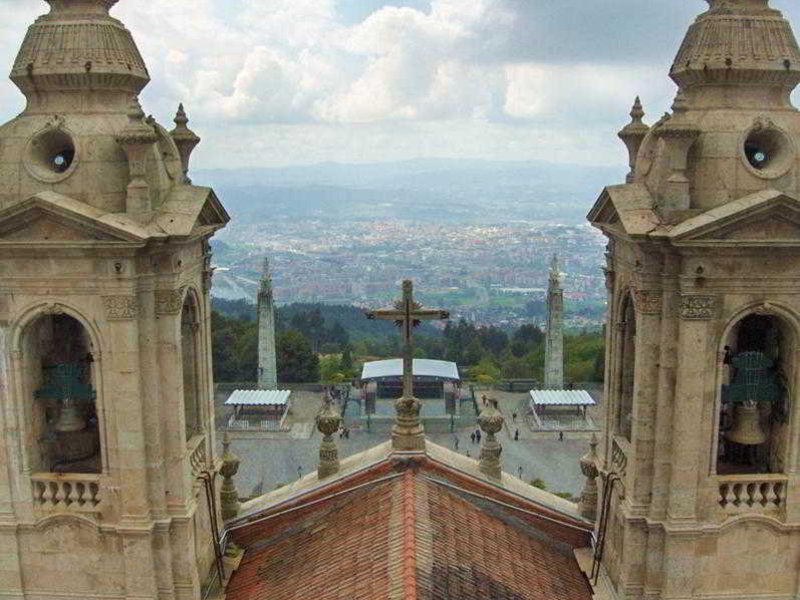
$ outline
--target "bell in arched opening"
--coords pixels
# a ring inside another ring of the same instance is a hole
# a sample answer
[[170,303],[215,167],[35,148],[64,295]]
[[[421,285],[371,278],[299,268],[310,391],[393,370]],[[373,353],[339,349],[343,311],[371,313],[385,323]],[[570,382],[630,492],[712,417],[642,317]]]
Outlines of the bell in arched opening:
[[725,438],[734,443],[748,446],[764,444],[768,439],[768,434],[762,427],[760,405],[765,403],[771,405],[781,399],[781,387],[773,370],[774,362],[763,353],[756,351],[746,351],[735,356],[731,361],[731,365],[735,370],[732,384],[723,386],[722,402],[734,405],[734,419],[732,427],[726,434]]

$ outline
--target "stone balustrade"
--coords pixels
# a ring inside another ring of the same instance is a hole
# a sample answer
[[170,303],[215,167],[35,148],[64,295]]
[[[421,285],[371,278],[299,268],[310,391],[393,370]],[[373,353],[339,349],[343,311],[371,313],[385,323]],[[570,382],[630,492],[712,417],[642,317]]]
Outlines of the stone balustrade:
[[719,491],[719,504],[726,515],[749,513],[770,514],[782,512],[786,501],[787,477],[779,474],[756,474],[752,475],[734,475],[718,477]]
[[197,484],[197,478],[203,471],[207,469],[207,456],[205,440],[205,435],[201,434],[192,437],[187,444],[187,449],[193,482]]
[[34,508],[39,511],[54,512],[99,513],[102,509],[102,491],[100,483],[101,476],[97,474],[75,474],[37,473],[31,476]]
[[611,459],[612,468],[618,475],[622,476],[626,472],[628,459],[629,443],[625,440],[615,437],[612,442],[612,461]]

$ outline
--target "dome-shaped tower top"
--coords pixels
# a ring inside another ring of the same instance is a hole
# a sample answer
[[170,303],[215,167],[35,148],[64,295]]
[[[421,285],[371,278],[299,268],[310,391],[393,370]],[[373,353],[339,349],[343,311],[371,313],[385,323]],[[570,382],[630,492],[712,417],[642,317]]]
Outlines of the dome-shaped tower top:
[[[125,108],[131,96],[138,94],[149,83],[149,75],[140,53],[130,33],[121,22],[109,15],[109,11],[118,0],[47,0],[51,7],[50,13],[40,17],[29,28],[11,72],[11,78],[31,103],[48,99],[48,92],[119,92],[121,109]],[[46,111],[55,108],[44,103]]]
[[762,86],[782,89],[782,95],[788,103],[788,94],[800,81],[800,50],[790,25],[779,11],[771,8],[768,0],[707,0],[710,9],[700,15],[688,31],[671,70],[671,77],[683,90],[699,86]]

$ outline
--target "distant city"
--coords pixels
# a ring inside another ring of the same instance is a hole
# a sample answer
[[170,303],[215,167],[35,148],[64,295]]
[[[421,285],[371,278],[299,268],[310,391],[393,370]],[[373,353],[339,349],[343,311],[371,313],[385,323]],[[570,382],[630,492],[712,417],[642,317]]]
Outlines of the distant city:
[[604,319],[605,287],[600,265],[605,239],[588,225],[572,226],[526,223],[487,226],[463,225],[427,225],[414,222],[347,222],[327,223],[315,219],[281,223],[267,238],[261,235],[263,224],[240,222],[223,241],[214,244],[216,267],[213,295],[228,299],[255,299],[261,260],[266,253],[271,257],[277,303],[320,302],[374,307],[388,302],[398,295],[398,282],[409,277],[417,282],[420,296],[424,303],[449,307],[455,318],[463,318],[480,325],[516,326],[545,317],[537,305],[544,302],[549,260],[553,253],[558,254],[562,265],[565,293],[569,307],[568,325],[574,327],[598,326]]
[[[376,307],[396,299],[401,279],[414,279],[421,300],[426,304],[449,308],[454,319],[464,318],[475,324],[515,328],[527,323],[543,323],[545,294],[551,256],[557,253],[562,267],[568,328],[598,328],[605,320],[606,291],[602,272],[605,238],[584,221],[587,209],[602,187],[601,178],[609,179],[605,169],[579,179],[564,177],[561,187],[540,177],[547,167],[536,164],[456,163],[416,162],[417,171],[409,175],[408,165],[346,166],[326,165],[300,170],[266,170],[259,177],[249,172],[211,172],[206,174],[237,218],[213,241],[215,268],[213,295],[220,298],[255,300],[263,256],[269,255],[272,265],[277,303],[314,302]],[[458,194],[453,194],[453,181],[462,181]]]

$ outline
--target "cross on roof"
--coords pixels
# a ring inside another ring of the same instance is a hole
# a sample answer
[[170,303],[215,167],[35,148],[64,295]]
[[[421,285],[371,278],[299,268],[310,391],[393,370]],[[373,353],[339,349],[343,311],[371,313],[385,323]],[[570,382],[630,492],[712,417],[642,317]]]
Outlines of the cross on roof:
[[403,329],[404,344],[403,361],[403,398],[413,398],[413,352],[412,329],[417,326],[424,320],[445,320],[449,318],[449,312],[445,310],[424,308],[413,299],[413,283],[409,280],[404,280],[402,285],[403,293],[403,298],[389,307],[367,312],[368,319],[377,320],[390,320]]

